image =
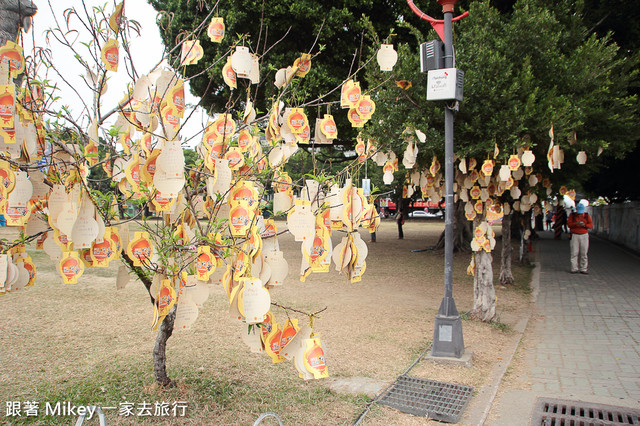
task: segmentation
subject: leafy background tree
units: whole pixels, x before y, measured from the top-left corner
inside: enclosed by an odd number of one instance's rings
[[[461,158],[475,157],[480,163],[487,158],[493,158],[494,147],[499,146],[498,162],[504,164],[509,156],[526,144],[536,153],[535,171],[551,179],[555,192],[562,184],[582,190],[582,184],[589,176],[598,172],[603,160],[622,157],[633,148],[638,137],[638,101],[632,90],[638,76],[634,68],[635,60],[622,55],[610,34],[600,36],[587,28],[578,4],[549,5],[546,1],[522,0],[493,7],[489,0],[470,3],[470,17],[455,24],[456,66],[465,71],[464,101],[459,105],[455,128],[455,152]],[[411,81],[401,87],[391,81],[376,91],[377,112],[383,118],[373,121],[366,129],[367,134],[400,158],[409,141],[414,140],[413,129],[419,129],[427,135],[427,142],[418,145],[420,152],[415,169],[423,170],[435,155],[443,161],[443,103],[425,101],[425,78],[419,72],[417,46],[435,35],[424,31],[426,24],[416,28],[410,23],[401,23],[415,38],[414,42],[398,42],[399,60],[394,70],[395,80]],[[546,156],[549,145],[549,128],[554,125],[555,141],[564,150],[565,164],[553,173],[546,166]],[[589,158],[587,165],[578,165],[575,158],[579,150],[585,150]],[[373,66],[367,69],[367,78],[380,79],[380,73]],[[510,216],[503,223],[503,234],[508,242]],[[516,222],[528,228],[530,212]],[[534,189],[544,200],[548,193],[539,185]],[[513,282],[510,272],[501,276],[501,283]],[[477,315],[483,319],[491,319],[491,308]],[[489,258],[481,263],[476,256],[476,268],[491,262]],[[578,141],[572,145],[567,139],[575,133]],[[526,184],[520,184],[523,193],[529,189]],[[465,226],[459,226],[457,236],[462,234]],[[381,37],[371,30],[374,41]],[[480,283],[489,287],[493,283]],[[503,265],[511,265],[509,259]]]
[[[598,12],[583,0],[554,2],[546,0],[490,1],[459,1],[458,10],[469,9],[471,16],[455,24],[456,66],[465,71],[465,97],[456,116],[455,151],[460,158],[474,157],[480,164],[499,147],[498,166],[525,145],[533,149],[536,157],[535,171],[550,179],[556,192],[562,184],[582,192],[589,176],[595,176],[604,164],[622,158],[635,147],[638,138],[637,55],[627,48],[621,50],[604,23],[610,15],[598,19]],[[264,16],[265,28],[277,28],[281,35],[291,26],[293,38],[285,37],[273,50],[274,63],[289,65],[302,52],[313,52],[317,43],[320,54],[314,60],[311,73],[294,89],[302,91],[312,88],[321,92],[337,85],[362,64],[360,56],[368,57],[377,50],[381,42],[394,42],[400,58],[390,76],[382,75],[374,62],[365,64],[365,75],[358,79],[376,102],[376,116],[364,127],[363,136],[374,140],[378,148],[395,153],[401,163],[407,144],[416,140],[415,129],[426,133],[426,142],[417,144],[420,152],[413,170],[425,170],[436,156],[443,165],[443,102],[426,102],[425,76],[420,73],[418,47],[420,43],[437,37],[426,22],[417,20],[404,3],[381,3],[375,6],[356,2],[345,12],[342,4],[323,4],[321,16],[317,5],[297,1],[291,10],[299,20],[287,26],[279,20],[286,8],[276,1],[266,4],[249,4],[235,10],[227,22],[227,31],[234,34],[256,20],[250,16]],[[179,42],[180,24],[189,21],[186,14],[200,13],[194,5],[174,0],[151,0],[154,7],[175,13],[172,23],[165,22],[165,41]],[[560,170],[550,171],[546,166],[550,126],[554,127],[555,143],[564,150],[565,161]],[[216,97],[216,91],[193,84],[194,93],[204,96],[204,103],[215,108],[240,104]],[[264,91],[262,108],[267,109],[273,92],[272,75],[267,74],[257,89]],[[395,177],[396,194],[402,194],[407,172],[400,168]],[[355,133],[343,121],[338,123],[347,144],[354,139]],[[440,7],[433,1],[422,8],[436,18],[441,17]],[[589,158],[586,165],[578,165],[575,159],[577,152],[585,150]],[[536,191],[542,199],[548,195],[541,185],[530,189],[524,183],[520,189]],[[622,40],[634,33],[638,25],[627,25]],[[345,52],[355,52],[352,63],[344,60]],[[260,41],[251,40],[253,50],[260,53]],[[219,75],[218,64],[208,71],[208,76]],[[318,16],[326,17],[321,32]],[[518,222],[528,226],[527,214]],[[260,32],[271,38],[274,30]],[[578,141],[568,142],[575,133]],[[367,83],[387,80],[381,85]],[[459,246],[467,245],[461,237]],[[302,30],[296,26],[306,22]],[[463,233],[465,225],[457,228]],[[615,6],[615,1],[605,3]]]

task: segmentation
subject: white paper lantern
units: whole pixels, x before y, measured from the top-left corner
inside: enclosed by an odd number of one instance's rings
[[[576,157],[578,164],[582,165],[586,164],[587,158],[586,152],[584,151],[580,151]]]
[[[528,167],[532,165],[535,160],[535,156],[531,150],[525,150],[521,158],[522,164],[526,167]]]
[[[511,174],[511,172],[508,165],[502,165],[499,172],[499,176],[501,181],[508,181],[509,178]]]
[[[396,51],[393,49],[393,45],[389,44],[382,44],[380,48],[377,53],[377,61],[380,67],[380,71],[392,71],[394,65],[396,64],[398,56]]]
[[[237,46],[235,51],[231,58],[231,63],[233,71],[239,76],[247,77],[252,69],[253,63],[253,58],[250,52],[248,47],[244,46]]]

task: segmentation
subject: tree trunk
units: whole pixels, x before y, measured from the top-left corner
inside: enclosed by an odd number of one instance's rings
[[[470,251],[470,243],[473,237],[472,228],[471,223],[466,219],[464,209],[464,202],[459,201],[455,204],[454,211],[454,252],[466,252]],[[444,230],[441,234],[439,239],[433,249],[444,249],[444,243],[445,241]]]
[[[471,317],[486,322],[490,322],[495,317],[496,299],[493,282],[492,259],[492,254],[484,251],[477,251],[475,255],[474,295],[474,305],[470,313]]]
[[[531,209],[530,211],[521,216],[522,220],[520,231],[521,238],[520,253],[519,260],[520,264],[525,265],[530,265],[529,253],[529,249],[531,238]]]
[[[32,0],[0,0],[0,46],[4,46],[7,41],[16,42],[19,31],[23,27],[27,32],[31,26],[31,17],[36,14],[37,8]],[[22,82],[23,74],[20,74],[14,81],[18,87]]]
[[[156,382],[163,387],[171,387],[176,384],[167,376],[166,369],[166,343],[172,334],[175,320],[176,308],[174,307],[168,315],[164,318],[157,336],[153,352],[154,372]]]
[[[157,383],[163,387],[170,387],[174,385],[173,381],[167,376],[166,369],[166,345],[167,341],[171,336],[173,331],[176,309],[175,305],[168,315],[164,319],[159,330],[154,347],[153,354],[154,373]],[[154,297],[150,292],[152,281],[150,277],[145,274],[142,268],[134,266],[133,262],[128,256],[123,254],[121,258],[126,265],[134,272],[149,292],[150,300],[154,307],[156,302]]]
[[[512,260],[512,254],[513,250],[511,238],[511,214],[504,216],[502,222],[502,242],[501,265],[501,269],[499,279],[499,283],[502,285],[509,285],[514,283],[511,266]]]
[[[544,229],[544,214],[539,214],[541,215],[536,215],[534,218],[535,228],[534,226],[534,231],[543,231]]]

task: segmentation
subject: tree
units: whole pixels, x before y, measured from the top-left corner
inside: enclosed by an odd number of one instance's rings
[[[17,241],[1,243],[0,265],[7,265],[9,275],[0,273],[0,293],[36,284],[35,266],[24,247],[36,239],[58,266],[64,283],[75,284],[87,267],[104,267],[117,258],[123,263],[117,286],[126,285],[128,271],[134,274],[148,290],[154,313],[154,330],[159,329],[153,353],[155,380],[162,386],[173,385],[166,371],[166,345],[174,330],[188,327],[195,319],[198,304],[205,302],[210,282],[223,284],[229,298],[231,313],[244,323],[251,350],[263,349],[277,362],[283,360],[280,348],[299,361],[298,369],[305,379],[327,377],[320,340],[308,326],[300,327],[292,320],[280,325],[269,310],[271,304],[313,320],[314,314],[273,303],[268,289],[281,285],[289,267],[275,240],[278,234],[274,223],[261,215],[266,191],[273,187],[288,216],[289,230],[303,245],[302,281],[311,273],[328,272],[332,259],[352,283],[360,280],[366,265],[362,239],[356,229],[363,225],[374,231],[379,221],[374,207],[351,180],[362,166],[358,160],[342,165],[334,175],[330,168],[300,183],[299,201],[292,205],[292,180],[287,178],[282,166],[298,150],[296,140],[303,137],[305,99],[291,89],[298,86],[304,75],[292,76],[276,94],[277,102],[267,115],[259,117],[249,106],[256,98],[246,97],[246,114],[239,119],[232,115],[234,110],[230,104],[203,129],[203,142],[194,150],[184,150],[179,131],[189,117],[184,101],[185,71],[200,58],[198,45],[189,43],[208,25],[212,12],[186,36],[185,48],[179,60],[180,70],[162,66],[151,67],[140,74],[129,53],[129,42],[139,31],[139,24],[125,16],[122,2],[112,10],[102,7],[65,10],[63,24],[49,30],[48,36],[72,52],[86,73],[85,81],[94,98],[84,100],[84,111],[75,115],[67,105],[58,105],[56,87],[49,77],[56,74],[68,85],[63,68],[41,47],[26,62],[18,45],[6,44],[0,58],[11,64],[9,90],[3,87],[12,114],[3,114],[0,171],[3,176],[1,212],[11,226],[26,226]],[[128,92],[113,109],[103,104],[107,79],[118,66],[126,66],[131,79]],[[227,77],[241,79],[242,59],[234,56]],[[331,230],[345,230],[345,236],[331,257]],[[27,62],[25,85],[20,86],[15,78]],[[294,141],[283,140],[285,131],[295,135]],[[150,220],[151,213],[161,220]]]
[[[213,59],[236,43],[235,34],[245,34],[252,28],[253,38],[244,38],[240,43],[250,47],[251,51],[261,56],[266,53],[273,64],[290,65],[303,53],[308,53],[317,58],[310,70],[307,78],[294,88],[296,95],[303,99],[309,99],[310,95],[326,93],[337,87],[364,63],[365,57],[362,51],[363,16],[377,16],[376,27],[380,32],[388,32],[399,13],[400,4],[391,1],[369,2],[353,1],[349,4],[333,1],[320,3],[311,1],[297,2],[293,5],[283,1],[262,2],[254,0],[243,3],[241,8],[234,2],[227,0],[210,5],[205,3],[186,0],[151,0],[151,4],[165,15],[160,24],[161,34],[168,48],[180,45],[194,21],[199,21],[209,15],[224,15],[225,30],[229,36],[220,43],[213,43],[204,32],[198,37],[206,53],[202,61],[184,72],[186,77],[196,76],[190,80],[192,93],[203,98],[202,105],[213,112],[225,110],[231,103],[235,108],[240,108],[245,99],[230,100],[226,89],[219,78],[224,63],[216,63]],[[261,82],[252,90],[258,111],[267,111],[278,90],[272,83],[277,70],[264,67],[266,71],[261,77]],[[355,133],[348,131],[349,123],[336,115],[341,129],[346,129],[339,136],[341,140],[355,139]],[[309,111],[310,119],[315,119],[316,111]]]
[[[587,176],[597,170],[597,153],[603,149],[599,162],[608,157],[621,157],[633,146],[638,134],[638,101],[630,91],[637,74],[628,68],[630,61],[617,55],[618,48],[609,36],[585,35],[584,24],[562,8],[547,8],[543,1],[520,0],[502,14],[487,1],[471,2],[470,17],[455,24],[457,67],[465,71],[464,100],[456,117],[455,148],[461,164],[456,180],[458,187],[457,198],[465,203],[470,219],[485,214],[488,202],[507,213],[506,227],[509,223],[509,213],[513,208],[527,214],[531,211],[540,212],[539,202],[554,194],[554,189],[564,185],[578,189]],[[413,170],[419,171],[416,185],[437,198],[441,196],[441,175],[435,167],[430,184],[423,185],[436,156],[442,164],[442,104],[426,102],[424,80],[419,73],[416,46],[428,38],[423,32],[405,23],[417,40],[410,44],[400,43],[397,48],[400,53],[392,81],[377,89],[377,110],[384,118],[373,123],[367,130],[367,136],[375,139],[382,149],[401,155],[415,140],[414,129],[423,133],[425,142],[416,144],[420,151]],[[524,148],[529,148],[537,159],[532,169],[520,165]],[[487,271],[490,267],[490,257],[475,255],[475,270]],[[497,176],[501,168],[507,166],[513,157],[516,162],[508,174],[508,183]],[[551,138],[556,148],[553,168],[546,167]],[[476,280],[478,286],[492,286],[492,274],[482,272],[484,279]],[[574,160],[579,151],[585,151],[589,159],[585,167]],[[475,310],[484,321],[490,319],[491,306]],[[530,232],[523,228],[521,242],[526,247]],[[371,78],[379,78],[379,72],[372,67],[366,73]],[[507,269],[501,276],[502,282],[509,282],[512,278]],[[484,164],[489,168],[486,180],[482,171]],[[560,147],[564,152],[565,163],[561,163]],[[503,254],[507,258],[511,253],[507,248]]]
[[[31,17],[36,14],[37,8],[31,0],[2,0],[0,3],[0,32],[0,44],[4,45],[7,40],[14,41],[18,38],[19,31],[24,28],[27,32],[31,26]]]

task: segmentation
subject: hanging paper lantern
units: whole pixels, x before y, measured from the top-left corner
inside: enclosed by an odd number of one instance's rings
[[[587,156],[585,151],[580,151],[576,157],[578,164],[583,165],[585,164],[587,160]]]
[[[493,161],[488,159],[489,160],[485,160],[481,168],[482,173],[486,176],[491,176],[492,172],[493,174],[493,170],[494,164],[493,166]]]
[[[343,85],[341,91],[341,108],[355,108],[357,104],[360,99],[361,93],[359,82],[355,82],[352,80],[347,80]]]
[[[510,170],[513,171],[517,170],[520,166],[521,165],[521,161],[518,155],[513,154],[515,155],[511,155],[508,161],[508,165]]]
[[[250,52],[248,47],[244,46],[237,46],[235,51],[231,58],[231,65],[235,73],[239,76],[248,76],[250,71],[252,67],[252,56]]]
[[[118,50],[119,44],[117,40],[111,39],[110,38],[104,46],[101,51],[101,58],[106,69],[109,71],[117,72],[119,60],[119,54]]]
[[[222,17],[212,17],[212,18],[208,27],[207,33],[210,38],[212,42],[220,43],[224,37],[225,31],[225,26],[224,21]]]
[[[305,77],[310,70],[311,66],[311,54],[304,53],[298,58],[294,62],[293,67],[297,69],[296,76],[301,77]]]
[[[203,56],[204,52],[199,40],[187,40],[182,43],[181,58],[181,65],[192,65],[197,63]]]
[[[397,61],[398,55],[391,44],[382,44],[380,48],[377,53],[376,57],[381,71],[392,71],[393,67]]]

